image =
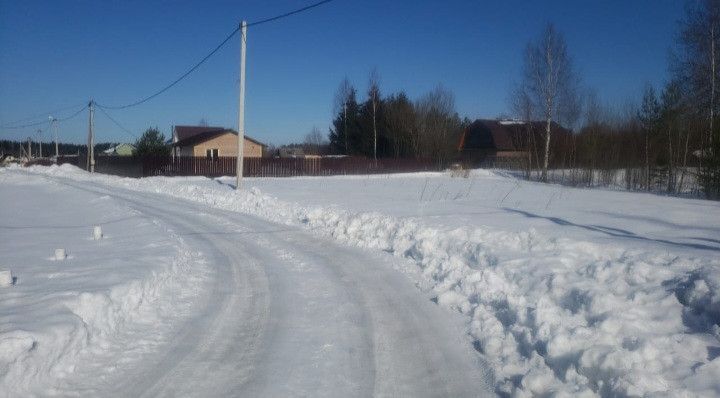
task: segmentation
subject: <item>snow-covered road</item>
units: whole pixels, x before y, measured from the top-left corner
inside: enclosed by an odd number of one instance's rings
[[[337,244],[296,228],[272,223],[249,215],[219,210],[166,196],[56,178],[62,184],[119,200],[143,215],[167,225],[191,247],[203,254],[214,271],[209,288],[195,312],[182,324],[158,353],[146,356],[128,371],[95,385],[85,377],[77,382],[86,391],[105,396],[478,396],[492,395],[493,381],[490,372],[473,349],[461,318],[435,305],[396,269],[402,260]],[[74,383],[71,377],[65,382],[70,386]]]
[[[19,276],[19,285],[0,291],[0,389],[27,395],[164,395],[435,395],[446,396],[499,394],[505,396],[718,396],[720,389],[720,269],[717,202],[599,189],[574,189],[519,180],[503,174],[476,169],[466,179],[443,173],[246,180],[246,188],[236,192],[226,178],[164,177],[134,179],[87,173],[69,165],[0,170],[0,268],[9,264]],[[47,257],[58,244],[68,246],[74,258],[56,264]],[[110,238],[95,242],[89,236],[93,225],[106,225]]]

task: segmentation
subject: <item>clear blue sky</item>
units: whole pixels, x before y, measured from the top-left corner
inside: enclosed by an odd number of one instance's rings
[[[666,79],[669,48],[674,44],[678,20],[683,14],[682,0],[531,1],[432,0],[337,0],[311,11],[248,30],[246,133],[262,141],[277,144],[301,140],[314,125],[326,132],[331,120],[332,98],[341,79],[347,76],[364,97],[369,73],[375,66],[380,74],[383,94],[404,90],[414,99],[440,84],[454,92],[458,113],[471,118],[495,117],[507,110],[509,88],[520,76],[523,49],[551,20],[566,37],[569,49],[584,85],[596,89],[604,101],[618,105],[638,97],[645,82],[660,86]],[[146,96],[173,80],[218,44],[243,18],[250,22],[307,5],[315,0],[195,1],[66,1],[0,0],[0,124],[93,99],[104,104],[124,104]],[[203,118],[213,125],[237,128],[238,36],[190,77],[161,96],[138,107],[112,112],[112,116],[138,135],[148,126],[158,126],[167,137],[173,124],[195,124]],[[96,112],[97,141],[134,141],[100,113]],[[87,133],[87,114],[60,125],[61,141],[83,142]],[[23,139],[37,128],[0,131],[2,138]]]

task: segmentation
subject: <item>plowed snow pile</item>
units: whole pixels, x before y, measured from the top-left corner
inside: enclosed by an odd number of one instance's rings
[[[227,210],[250,213],[282,223],[304,226],[318,233],[350,244],[381,250],[414,262],[424,275],[419,287],[434,291],[438,304],[466,314],[468,332],[494,369],[499,394],[525,396],[548,394],[575,396],[720,395],[720,203],[604,190],[572,189],[529,183],[489,172],[475,172],[470,179],[455,179],[443,174],[283,179],[248,179],[246,189],[236,193],[227,179],[183,178],[126,179],[87,174],[73,167],[33,168],[32,172],[122,186],[135,190],[157,192]]]

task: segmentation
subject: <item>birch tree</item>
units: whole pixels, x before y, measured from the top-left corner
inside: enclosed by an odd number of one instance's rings
[[[679,37],[680,52],[676,68],[679,78],[684,82],[691,101],[707,121],[707,128],[702,138],[701,159],[703,169],[700,176],[707,195],[712,198],[720,198],[720,131],[717,127],[718,100],[717,95],[720,70],[720,0],[699,0],[688,3],[686,17],[681,23],[681,29]]]
[[[374,70],[370,73],[369,82],[368,95],[369,99],[372,103],[372,113],[373,135],[373,156],[376,161],[377,159],[377,142],[378,138],[377,125],[377,113],[378,103],[380,99],[379,81],[380,79],[379,74],[376,69],[372,69]]]
[[[524,63],[523,87],[533,101],[535,108],[539,110],[545,124],[543,159],[541,181],[547,181],[547,172],[550,156],[550,147],[552,132],[552,123],[558,119],[559,115],[565,114],[570,106],[578,105],[569,97],[577,93],[578,80],[573,70],[572,62],[567,50],[567,46],[563,37],[552,24],[548,24],[538,41],[529,43],[525,52]]]

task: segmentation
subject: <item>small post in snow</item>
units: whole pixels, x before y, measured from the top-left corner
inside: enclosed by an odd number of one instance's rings
[[[101,226],[94,226],[93,231],[93,239],[96,240],[100,240],[103,238],[103,234]]]
[[[9,287],[13,285],[14,283],[14,279],[12,275],[12,273],[10,269],[5,269],[7,270],[0,270],[0,287]]]
[[[240,39],[241,43],[240,58],[240,70],[239,93],[238,116],[238,140],[236,164],[236,190],[241,189],[241,181],[243,173],[244,151],[244,114],[245,80],[246,47],[247,35],[247,25],[246,21],[241,21],[241,34]]]
[[[65,249],[63,248],[56,248],[54,252],[54,259],[57,261],[62,261],[66,259],[67,258],[67,254]]]

